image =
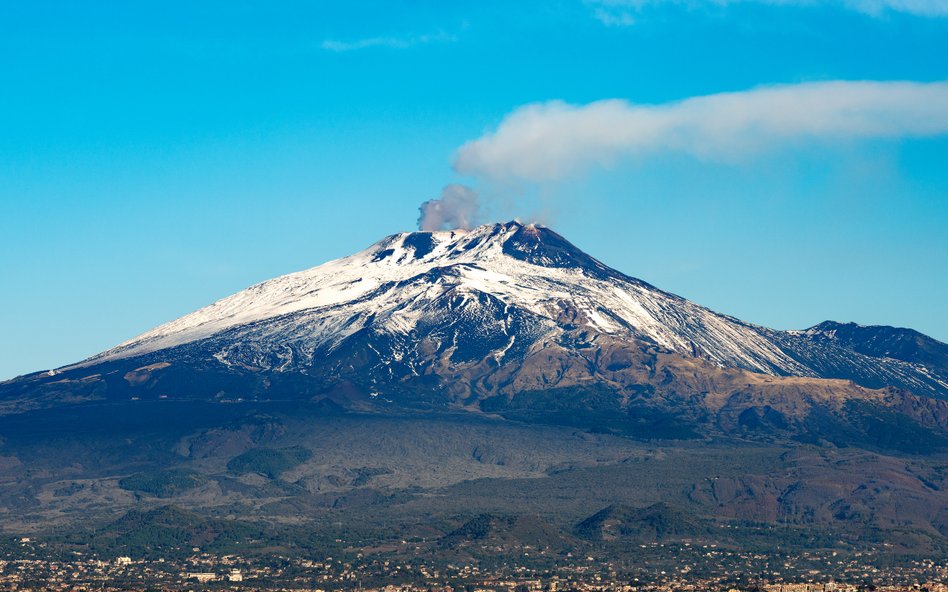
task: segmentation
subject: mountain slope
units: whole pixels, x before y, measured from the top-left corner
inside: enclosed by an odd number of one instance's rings
[[[821,377],[851,380],[867,388],[881,388],[887,386],[896,386],[918,393],[941,398],[948,398],[948,346],[912,330],[881,326],[865,327],[853,324],[843,324],[827,321],[804,331],[771,332],[772,340],[786,353]]]
[[[227,526],[213,516],[249,516],[341,541],[360,523],[363,532],[397,546],[421,532],[441,557],[465,558],[528,546],[567,554],[576,546],[630,547],[629,542],[700,539],[722,519],[765,522],[743,526],[727,530],[736,541],[747,540],[744,526],[784,545],[791,523],[803,541],[848,532],[862,544],[899,541],[904,548],[942,548],[947,523],[948,400],[945,400],[945,346],[908,330],[823,324],[806,331],[776,331],[730,318],[606,267],[548,229],[509,223],[483,226],[468,232],[404,233],[383,239],[365,251],[312,269],[268,280],[82,362],[0,383],[0,517],[8,530],[50,528],[93,518],[108,527],[99,544],[191,552],[190,529],[151,520],[193,521],[201,529]],[[129,536],[124,527],[145,524],[145,539]],[[187,511],[147,513],[172,503]]]
[[[147,357],[168,364],[176,356],[226,369],[240,368],[284,373],[316,371],[322,363],[350,349],[376,372],[384,365],[389,378],[423,374],[436,367],[478,363],[502,365],[505,360],[523,359],[529,352],[575,338],[592,344],[601,336],[647,344],[688,357],[708,360],[712,365],[774,375],[849,379],[868,388],[897,387],[928,396],[948,397],[948,346],[917,333],[889,328],[861,328],[825,323],[806,331],[777,331],[755,326],[715,312],[616,271],[591,258],[549,229],[513,223],[488,225],[469,231],[399,233],[384,239],[360,253],[301,272],[266,281],[146,333],[77,365],[84,368],[118,360]],[[167,352],[169,360],[150,354]]]
[[[448,409],[542,423],[557,423],[647,438],[726,434],[759,437],[785,436],[904,448],[912,445],[875,426],[893,413],[909,418],[908,432],[923,436],[930,446],[941,447],[940,431],[948,427],[948,390],[942,344],[923,337],[902,338],[884,330],[846,332],[825,325],[801,333],[770,330],[722,315],[602,265],[547,228],[510,223],[481,226],[470,231],[404,233],[390,236],[358,254],[258,284],[73,366],[0,384],[0,414],[82,402],[143,400],[260,401],[320,401],[326,408],[384,412],[388,409]]]
[[[948,371],[948,345],[940,342],[911,329],[877,326],[864,326],[853,323],[842,323],[826,321],[805,331],[804,335],[813,342],[831,343],[872,357],[894,359],[927,367],[940,372]]]
[[[405,233],[388,237],[363,252],[305,271],[269,280],[153,330],[83,363],[88,364],[140,355],[175,346],[215,338],[220,349],[213,353],[222,364],[249,362],[285,369],[312,363],[314,351],[335,348],[363,329],[395,339],[444,330],[442,320],[475,332],[478,337],[514,346],[519,339],[532,343],[561,333],[566,316],[573,316],[594,332],[646,340],[673,351],[700,355],[720,365],[778,374],[815,375],[776,347],[759,329],[719,314],[612,270],[586,255],[548,229],[511,223],[483,226],[468,232]],[[499,358],[505,346],[491,348]]]

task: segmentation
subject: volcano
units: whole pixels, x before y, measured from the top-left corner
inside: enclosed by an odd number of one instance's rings
[[[164,325],[80,363],[26,378],[48,384],[115,364],[127,369],[126,385],[143,393],[195,397],[232,396],[302,396],[310,392],[281,392],[282,377],[295,375],[326,387],[345,379],[366,389],[389,390],[416,382],[449,391],[439,403],[450,405],[530,388],[557,388],[583,383],[621,384],[614,358],[641,358],[644,351],[695,360],[707,369],[735,369],[763,375],[850,380],[868,388],[892,387],[935,398],[948,399],[948,346],[914,331],[826,322],[804,331],[775,331],[723,315],[603,265],[546,227],[509,222],[460,231],[403,233],[387,237],[362,252],[309,269],[263,282]],[[269,378],[267,387],[246,386],[235,392],[214,383],[180,392],[160,377],[182,372],[211,376],[231,373]],[[560,360],[548,368],[536,363],[540,357]]]
[[[778,331],[723,315],[604,265],[547,227],[509,222],[452,231],[402,233],[386,237],[360,253],[260,283],[76,364],[0,382],[0,513],[37,506],[30,528],[48,527],[77,512],[112,520],[119,511],[174,502],[196,513],[222,507],[261,519],[318,518],[333,508],[384,509],[390,518],[443,515],[445,537],[479,515],[502,516],[496,524],[551,523],[531,530],[577,546],[575,526],[605,507],[626,507],[623,520],[635,522],[651,514],[634,508],[671,507],[689,537],[711,532],[708,520],[748,518],[825,528],[872,524],[874,529],[906,528],[943,546],[948,529],[946,473],[939,466],[948,451],[948,346],[912,330],[826,321],[806,330]],[[549,515],[519,519],[518,505],[502,505],[496,493],[525,477],[568,488],[545,507]],[[622,528],[632,533],[653,532],[630,523]],[[520,481],[516,492],[538,490]]]

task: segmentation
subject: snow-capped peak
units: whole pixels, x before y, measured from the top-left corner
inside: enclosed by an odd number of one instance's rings
[[[716,363],[770,373],[808,374],[807,369],[781,351],[758,328],[724,316],[611,269],[578,249],[547,227],[509,222],[481,226],[468,231],[416,232],[388,236],[364,251],[299,272],[268,280],[152,330],[91,359],[85,363],[135,356],[211,338],[242,328],[240,340],[264,339],[275,348],[285,342],[305,343],[305,352],[340,342],[360,329],[407,336],[433,317],[450,323],[452,313],[476,321],[482,316],[482,332],[506,330],[477,307],[476,299],[485,294],[505,306],[532,315],[541,334],[559,331],[558,320],[567,308],[593,332],[647,340],[669,350],[704,357]],[[440,304],[446,295],[460,298],[461,307],[454,309]],[[217,359],[228,357],[222,349]]]

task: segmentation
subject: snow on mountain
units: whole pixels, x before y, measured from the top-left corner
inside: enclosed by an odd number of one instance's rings
[[[406,336],[423,324],[454,314],[474,319],[484,312],[483,295],[488,295],[507,308],[527,312],[543,326],[538,335],[557,333],[564,310],[570,310],[593,332],[643,339],[679,353],[704,357],[719,365],[738,367],[764,373],[815,376],[813,372],[775,346],[760,328],[733,319],[624,275],[591,258],[545,227],[507,223],[481,226],[469,231],[420,232],[391,235],[361,252],[303,271],[266,281],[157,328],[90,359],[85,364],[136,356],[217,336],[240,327],[254,327],[257,335],[266,334],[275,346],[279,340],[261,327],[272,323],[287,340],[306,343],[308,351],[337,344],[366,326],[379,333]],[[497,334],[509,332],[504,322],[496,323],[492,315],[483,314],[484,330]],[[217,359],[225,361],[228,353],[222,350]],[[510,335],[507,348],[518,336]]]
[[[896,385],[914,392],[948,397],[948,346],[914,330],[884,326],[864,326],[853,323],[840,323],[827,321],[803,331],[771,331],[772,340],[784,351],[823,377],[844,378],[871,388]]]
[[[506,362],[549,347],[594,347],[599,336],[638,347],[644,343],[721,366],[774,375],[847,379],[871,388],[891,386],[948,399],[948,346],[910,330],[825,323],[806,331],[776,331],[722,315],[603,265],[546,227],[512,223],[484,225],[468,231],[419,232],[394,234],[358,253],[307,270],[266,281],[157,328],[77,365],[83,366],[149,355],[153,362],[184,354],[188,359],[253,370],[308,371],[325,366],[331,357],[339,367],[355,368],[345,357],[373,353],[369,368],[382,368],[395,362],[415,374],[460,363]]]

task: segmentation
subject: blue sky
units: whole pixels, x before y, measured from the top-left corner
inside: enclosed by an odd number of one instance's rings
[[[420,202],[437,197],[446,183],[465,183],[482,193],[481,220],[538,217],[594,256],[623,271],[720,311],[776,328],[803,328],[827,319],[908,326],[948,341],[948,123],[939,107],[948,71],[948,7],[926,0],[777,1],[606,0],[547,2],[272,2],[2,3],[0,10],[0,379],[76,361],[256,282],[359,250],[385,235],[415,228]],[[531,104],[544,111],[534,123],[552,137],[572,139],[555,175],[540,167],[554,156],[527,142],[512,123]],[[745,113],[773,88],[786,89],[791,113],[772,109],[749,121]],[[833,122],[853,114],[834,81],[879,83],[857,89],[856,123],[842,131]],[[621,141],[585,137],[597,129],[624,131]],[[458,160],[458,149],[473,142],[479,159]],[[514,172],[509,154],[533,159]],[[616,98],[602,121],[596,104]],[[647,142],[644,133],[659,118],[659,134]],[[893,81],[916,83],[893,96]],[[730,125],[709,127],[695,112]],[[805,103],[796,93],[815,88]]]

